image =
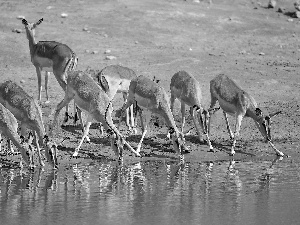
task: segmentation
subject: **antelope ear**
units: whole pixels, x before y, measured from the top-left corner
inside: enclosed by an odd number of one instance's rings
[[[26,27],[28,24],[28,23],[26,19],[22,19],[22,25],[23,23]]]
[[[43,22],[43,18],[42,18],[36,22],[33,26],[33,28],[34,28]]]
[[[43,22],[43,18],[39,19],[35,24],[36,26],[42,23]]]
[[[256,115],[257,116],[262,116],[262,111],[258,108],[255,109]]]
[[[272,117],[277,115],[283,112],[281,111],[280,111],[273,113],[269,114],[269,117],[272,118]]]

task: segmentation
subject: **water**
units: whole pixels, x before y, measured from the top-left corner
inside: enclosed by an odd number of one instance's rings
[[[180,163],[169,161],[145,161],[119,164],[114,161],[95,162],[91,164],[80,164],[70,165],[57,171],[44,171],[36,169],[34,172],[0,168],[0,224],[31,224],[62,224],[66,225],[103,224],[134,224],[138,225],[165,224],[206,224],[241,224],[245,225],[256,224],[270,225],[283,224],[299,224],[300,216],[299,210],[300,206],[300,176],[299,163],[288,159],[269,161],[243,161],[191,162]]]

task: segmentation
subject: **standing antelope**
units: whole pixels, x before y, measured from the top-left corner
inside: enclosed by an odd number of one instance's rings
[[[147,131],[147,127],[150,121],[152,113],[158,114],[164,118],[169,128],[169,131],[172,136],[173,150],[181,156],[182,154],[182,149],[185,141],[182,133],[177,129],[168,101],[167,93],[165,91],[160,85],[146,77],[141,75],[131,80],[129,88],[129,92],[127,100],[124,104],[119,112],[121,113],[125,111],[129,107],[136,102],[139,107],[145,110],[146,115],[145,126],[142,118],[142,113],[140,110],[140,116],[142,128],[143,132],[136,151],[140,152],[143,140],[145,136]],[[116,112],[117,118],[118,116]]]
[[[42,87],[41,82],[41,71],[45,71],[45,87],[47,102],[49,102],[48,89],[48,78],[49,72],[53,72],[56,79],[64,91],[66,91],[66,72],[71,70],[75,70],[78,62],[78,59],[75,53],[66,45],[58,42],[52,41],[42,41],[36,42],[35,37],[35,29],[38,25],[42,23],[43,17],[35,23],[30,23],[25,20],[27,19],[22,19],[22,22],[25,27],[27,38],[29,42],[29,48],[30,52],[31,60],[36,69],[37,76],[38,80],[38,100],[41,101],[41,91]],[[69,117],[68,112],[68,106],[66,106],[66,112],[64,121],[67,122]],[[74,122],[76,123],[77,118],[75,112]]]
[[[0,140],[2,134],[9,140],[13,142],[16,147],[20,150],[23,160],[30,166],[32,166],[32,157],[28,157],[28,155],[31,155],[31,147],[30,145],[26,146],[26,143],[23,142],[21,145],[21,140],[17,132],[18,124],[17,120],[11,112],[7,109],[0,103]],[[1,150],[1,142],[0,144],[0,152]],[[11,144],[9,144],[9,148],[11,148]]]
[[[112,110],[112,106],[110,100],[108,96],[100,86],[96,83],[88,72],[74,71],[68,72],[67,85],[64,99],[57,105],[54,117],[53,123],[50,127],[50,132],[52,133],[55,126],[61,109],[65,106],[73,99],[78,107],[86,111],[88,115],[82,138],[78,146],[75,150],[73,156],[77,156],[80,148],[84,140],[88,136],[89,128],[93,119],[97,121],[102,123],[106,131],[110,134],[112,149],[116,152],[118,152],[116,148],[122,148],[124,143],[135,155],[140,156],[140,154],[133,149],[125,140],[113,123],[111,116]]]
[[[45,134],[45,130],[43,122],[41,109],[36,100],[32,97],[27,94],[22,88],[12,81],[10,80],[0,84],[0,103],[11,112],[18,121],[20,121],[21,133],[21,140],[25,137],[27,128],[33,131],[38,153],[40,165],[44,166],[44,163],[41,157],[39,142],[44,147],[46,157],[49,163],[51,163],[53,167],[57,168],[57,160],[56,156],[57,149],[56,145],[52,145],[48,138]]]
[[[208,133],[208,121],[210,116],[210,112],[214,111],[213,113],[219,109],[213,109],[207,110],[203,109],[201,102],[202,98],[201,88],[199,82],[191,75],[184,71],[180,71],[175,73],[171,79],[170,88],[171,92],[170,105],[172,113],[174,114],[174,103],[176,98],[180,99],[181,104],[182,124],[181,132],[183,133],[185,122],[185,105],[188,105],[190,108],[190,114],[192,118],[200,140],[201,142],[201,132],[199,127],[197,123],[197,119],[195,117],[195,113],[197,114],[198,120],[203,132],[206,136],[207,142],[211,152],[213,148],[210,141]]]
[[[135,72],[132,69],[118,65],[111,65],[102,69],[97,75],[97,80],[99,84],[108,95],[111,100],[113,99],[116,93],[122,93],[124,101],[125,102],[126,102],[128,95],[129,88],[130,82],[132,79],[137,77]],[[126,109],[126,123],[130,130],[135,134],[136,134],[136,132],[133,113],[133,105],[131,105],[130,108],[130,118],[129,115],[129,109]]]
[[[227,76],[223,74],[220,74],[210,81],[211,103],[210,108],[214,107],[217,101],[218,101],[221,108],[222,108],[226,123],[229,134],[232,140],[231,155],[235,155],[235,149],[236,140],[239,135],[241,124],[243,117],[249,117],[253,119],[255,123],[262,135],[266,140],[273,148],[277,155],[284,156],[284,154],[280,151],[275,148],[271,141],[271,135],[270,131],[271,117],[272,117],[282,112],[281,111],[277,112],[264,116],[261,110],[257,106],[257,104],[253,97],[246,92],[241,89],[236,83]],[[236,117],[235,133],[233,134],[230,127],[228,120],[227,113]],[[209,122],[209,128],[210,126],[210,120]]]

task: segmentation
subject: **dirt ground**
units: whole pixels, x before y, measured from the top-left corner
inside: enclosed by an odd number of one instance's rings
[[[209,81],[222,72],[227,74],[256,99],[261,109],[265,112],[283,111],[273,119],[272,133],[274,145],[293,159],[299,158],[299,93],[300,81],[298,72],[300,48],[300,20],[292,17],[295,11],[292,0],[278,1],[275,9],[267,9],[268,0],[219,0],[195,2],[191,0],[141,0],[67,0],[63,1],[47,0],[5,0],[0,2],[0,46],[1,50],[0,63],[1,82],[10,79],[16,81],[31,95],[37,98],[37,81],[35,69],[30,60],[29,49],[24,28],[17,16],[24,16],[29,22],[34,22],[43,17],[44,21],[36,30],[36,40],[53,40],[64,43],[73,49],[79,57],[78,70],[85,70],[88,66],[94,69],[101,69],[108,65],[119,64],[135,70],[138,75],[142,74],[151,78],[155,76],[168,93],[171,76],[180,70],[184,70],[196,77],[202,86],[204,108],[210,107]],[[72,154],[81,137],[80,126],[73,126],[71,122],[66,127],[57,129],[53,138],[57,142],[59,149],[59,165],[64,165],[113,157],[106,134],[101,137],[97,124],[93,125],[90,133],[91,143],[84,143],[78,158],[72,158]],[[230,142],[221,110],[213,118],[211,140],[217,152],[209,153],[206,143],[198,140],[195,129],[186,139],[189,152],[185,154],[185,159],[191,161],[226,160],[230,151]],[[253,121],[249,118],[244,118],[236,150],[235,159],[247,160],[248,158],[259,160],[267,157],[274,158],[276,153],[263,140]],[[166,127],[160,119],[158,127],[150,123],[150,131],[145,139],[142,150],[145,156],[141,159],[135,157],[126,150],[124,160],[174,159],[175,155],[172,151],[170,143],[166,138]],[[45,105],[45,92],[42,93],[42,108],[45,125],[51,122],[52,114],[56,106],[63,98],[64,94],[54,76],[51,75],[49,89],[51,104]],[[136,148],[141,132],[139,128],[139,135],[129,135],[124,122],[120,129],[132,146]],[[2,151],[1,164],[11,166],[16,165],[18,156],[8,155]],[[177,100],[175,117],[179,128],[181,119],[179,102]],[[118,94],[114,102],[115,109],[122,105],[122,96]],[[185,130],[192,126],[192,121],[189,116]],[[106,55],[116,56],[115,60],[107,60]],[[62,12],[68,14],[66,18],[61,17]],[[235,120],[229,118],[233,128]],[[278,12],[278,7],[282,8],[284,12]],[[63,112],[60,113],[60,122],[63,117]],[[111,49],[109,54],[104,52]],[[6,148],[6,141],[2,144]],[[152,121],[156,121],[155,116]]]

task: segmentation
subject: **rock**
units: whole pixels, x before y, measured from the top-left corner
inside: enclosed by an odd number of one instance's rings
[[[105,59],[108,60],[113,60],[117,58],[114,56],[106,56]]]
[[[94,50],[93,52],[92,50],[92,54],[98,54],[98,51]]]
[[[138,44],[140,42],[136,41],[135,40],[135,44]]]
[[[63,13],[62,12],[61,17],[64,18],[68,17],[68,14],[67,13]]]
[[[285,9],[286,8],[280,7],[279,7],[277,11],[280,13],[284,13]]]
[[[294,19],[290,18],[286,21],[291,22],[293,22],[293,20]]]
[[[276,6],[276,0],[269,0],[268,7],[269,8],[275,8]]]
[[[25,83],[25,80],[21,80],[20,82],[21,84]]]
[[[259,55],[264,56],[265,54],[266,53],[260,52]]]
[[[88,31],[88,29],[89,28],[85,27],[81,30],[86,31]]]
[[[50,10],[51,9],[55,7],[51,6],[47,6],[46,9]]]
[[[296,18],[300,18],[300,11],[296,11],[294,15]]]
[[[22,30],[20,29],[16,29],[16,28],[11,31],[17,33],[22,33]]]
[[[108,49],[107,50],[106,49],[104,53],[107,54],[111,53],[111,51],[112,50]]]
[[[300,11],[300,0],[297,0],[294,4],[295,9],[298,11]]]
[[[107,38],[108,36],[108,35],[104,33],[103,36],[103,37]]]
[[[90,50],[86,49],[85,52],[86,53],[90,53]]]
[[[21,15],[17,16],[17,19],[21,20],[26,18],[24,17],[26,16]]]

